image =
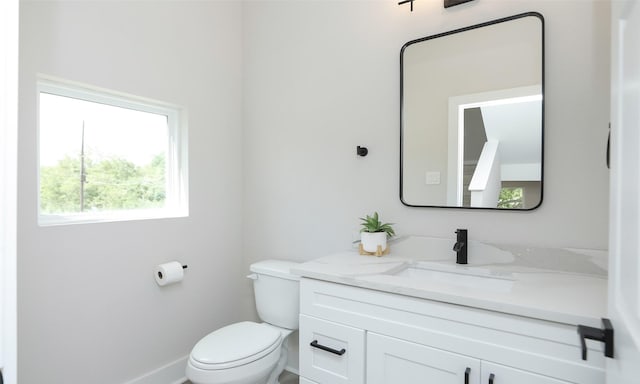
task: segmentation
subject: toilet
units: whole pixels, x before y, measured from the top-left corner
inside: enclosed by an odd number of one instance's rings
[[[287,362],[287,337],[298,328],[299,302],[299,278],[291,274],[290,269],[298,263],[282,260],[265,260],[250,265],[251,274],[247,277],[253,280],[257,312],[263,323],[245,321],[232,324],[219,329],[202,338],[194,347],[190,354],[186,369],[186,376],[194,384],[278,384],[278,379]]]

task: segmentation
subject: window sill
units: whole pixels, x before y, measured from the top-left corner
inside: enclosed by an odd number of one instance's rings
[[[81,213],[55,214],[40,214],[38,218],[38,225],[42,227],[82,224],[90,224],[111,222],[147,220],[173,218],[188,217],[188,209],[170,209],[165,208],[161,209],[134,210],[126,211],[87,212]]]

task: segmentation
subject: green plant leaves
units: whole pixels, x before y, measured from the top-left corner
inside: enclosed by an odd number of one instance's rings
[[[383,223],[379,220],[379,216],[377,212],[375,212],[370,216],[368,215],[364,218],[360,218],[362,227],[361,232],[367,232],[371,233],[380,232],[385,232],[390,237],[395,236],[395,233],[392,227],[393,223]]]

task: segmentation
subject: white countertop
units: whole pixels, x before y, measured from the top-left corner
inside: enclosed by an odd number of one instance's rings
[[[478,308],[574,325],[582,324],[601,327],[601,318],[606,317],[607,293],[607,251],[539,248],[499,245],[470,241],[468,247],[468,265],[455,264],[456,255],[452,249],[454,240],[416,236],[410,236],[390,242],[390,253],[381,257],[360,255],[356,249],[337,253],[301,264],[293,269],[292,273],[305,277],[381,291]]]

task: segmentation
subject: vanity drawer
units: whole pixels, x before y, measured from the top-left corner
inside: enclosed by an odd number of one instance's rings
[[[363,330],[305,315],[300,315],[300,375],[319,384],[364,384],[365,356],[365,331]]]

